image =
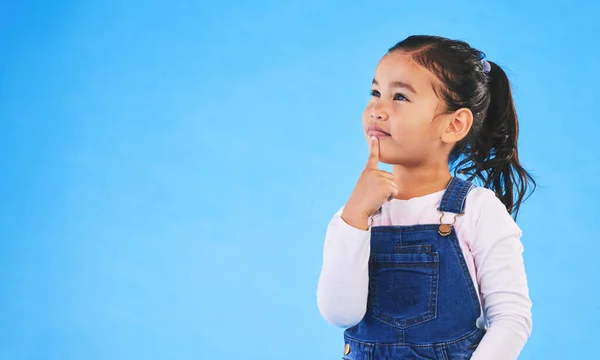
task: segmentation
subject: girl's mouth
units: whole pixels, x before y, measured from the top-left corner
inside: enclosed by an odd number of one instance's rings
[[[388,133],[383,129],[381,127],[372,125],[367,128],[367,134],[370,136],[374,136],[381,137],[390,136],[390,134]]]
[[[391,135],[384,132],[377,130],[369,130],[368,133],[369,136],[384,137],[390,136]]]

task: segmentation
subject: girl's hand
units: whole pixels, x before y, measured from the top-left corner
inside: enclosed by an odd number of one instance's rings
[[[376,213],[386,201],[389,201],[398,194],[398,189],[392,173],[378,169],[379,159],[379,145],[377,137],[372,135],[369,150],[370,154],[365,168],[362,172],[354,189],[348,201],[345,206],[341,216],[344,221],[350,225],[363,230],[368,230],[368,221],[369,217]]]

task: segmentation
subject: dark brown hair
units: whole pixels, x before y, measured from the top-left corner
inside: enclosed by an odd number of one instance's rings
[[[517,148],[518,132],[518,120],[507,75],[497,64],[486,60],[490,65],[490,71],[486,72],[482,64],[485,54],[462,41],[453,40],[437,36],[416,35],[409,37],[390,48],[388,52],[401,51],[411,54],[415,61],[433,73],[442,85],[440,89],[434,89],[446,106],[445,112],[452,112],[462,108],[469,108],[473,114],[473,124],[467,136],[455,145],[449,156],[449,165],[454,168],[454,173],[465,174],[470,182],[476,179],[485,187],[491,189],[503,203],[516,220],[521,203],[526,199],[525,194],[532,185],[530,196],[536,185],[534,178],[520,165]]]

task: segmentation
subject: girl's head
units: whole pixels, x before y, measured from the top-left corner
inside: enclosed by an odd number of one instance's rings
[[[379,137],[380,160],[388,164],[399,165],[405,168],[452,166],[455,172],[468,175],[469,180],[480,179],[485,187],[492,189],[516,218],[521,203],[530,184],[535,187],[535,181],[521,165],[517,155],[518,121],[507,76],[499,66],[490,61],[481,61],[486,55],[464,42],[433,36],[410,36],[390,49],[377,66],[372,87],[371,98],[363,114],[363,126],[367,135],[369,126],[378,126],[391,135]]]

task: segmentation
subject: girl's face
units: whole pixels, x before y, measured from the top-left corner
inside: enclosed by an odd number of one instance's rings
[[[379,139],[380,155],[380,161],[389,164],[396,164],[411,167],[417,166],[434,161],[439,161],[443,144],[440,138],[447,122],[444,116],[435,116],[443,109],[443,105],[434,92],[432,85],[438,81],[429,71],[412,60],[411,55],[398,51],[387,54],[381,59],[376,69],[372,87],[371,98],[364,111],[362,119],[365,135],[368,142],[370,138],[369,126],[377,126],[383,129],[390,136],[376,135]]]

